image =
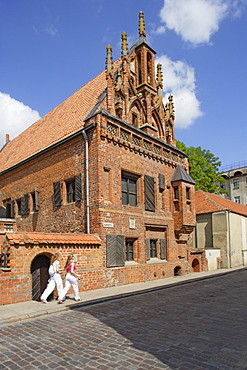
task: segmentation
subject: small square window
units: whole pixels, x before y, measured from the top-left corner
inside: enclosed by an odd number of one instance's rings
[[[234,196],[234,202],[240,204],[240,196],[236,196],[235,198]]]

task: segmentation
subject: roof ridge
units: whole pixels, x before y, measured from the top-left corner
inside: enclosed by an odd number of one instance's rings
[[[221,206],[217,203],[211,198],[207,195],[207,192],[202,191],[204,190],[198,189],[198,191],[199,191],[212,203],[217,207],[223,210],[227,209]],[[211,194],[210,192],[209,194]]]

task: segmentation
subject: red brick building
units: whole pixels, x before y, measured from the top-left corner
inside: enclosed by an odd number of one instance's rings
[[[192,249],[191,234],[196,224],[194,201],[194,182],[188,173],[188,163],[186,155],[176,148],[174,133],[174,111],[172,95],[164,107],[162,100],[162,79],[161,64],[155,69],[155,52],[150,46],[146,38],[143,16],[140,12],[139,25],[139,38],[132,47],[128,50],[127,35],[122,33],[122,56],[116,61],[112,62],[112,48],[107,46],[106,69],[45,116],[13,140],[7,142],[0,152],[0,236],[1,256],[0,279],[1,288],[0,303],[6,303],[32,299],[38,299],[47,282],[47,270],[51,256],[55,251],[59,252],[63,264],[68,253],[74,252],[77,256],[79,269],[83,275],[80,290],[93,289],[162,278],[207,268],[203,251]]]

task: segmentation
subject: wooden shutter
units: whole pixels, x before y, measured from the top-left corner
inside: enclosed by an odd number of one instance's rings
[[[146,260],[150,260],[150,238],[147,238],[146,241]]]
[[[146,175],[145,174],[144,181],[145,200],[145,210],[150,211],[155,211],[155,197],[154,182],[154,178],[150,176]]]
[[[14,204],[14,200],[11,200],[10,213],[10,217],[13,218],[15,217],[14,206],[15,202]]]
[[[40,210],[39,209],[39,200],[38,193],[39,195],[38,190],[38,189],[35,188],[34,193],[35,203],[36,211]]]
[[[29,194],[25,194],[21,199],[21,215],[24,215],[29,213]]]
[[[162,259],[166,259],[166,239],[160,239],[160,258]]]
[[[76,175],[75,180],[75,201],[78,201],[82,199],[82,179],[81,179],[82,177],[81,172],[80,174]]]
[[[53,183],[54,191],[54,204],[57,208],[57,206],[61,206],[62,199],[61,198],[61,186],[60,181],[58,181]]]
[[[107,235],[106,238],[106,266],[109,267],[120,267],[124,266],[125,263],[124,258],[124,236],[122,235]]]
[[[165,178],[164,174],[161,174],[160,172],[159,177],[159,188],[160,190],[164,190],[165,188]]]

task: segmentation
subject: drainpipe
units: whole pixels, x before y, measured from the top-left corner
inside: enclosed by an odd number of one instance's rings
[[[229,265],[231,269],[232,267],[232,258],[231,254],[232,250],[231,245],[231,231],[230,216],[230,211],[226,211],[228,212],[228,235],[229,251]]]
[[[85,142],[85,168],[86,196],[86,233],[89,234],[90,234],[90,213],[89,194],[89,165],[88,146],[88,137],[86,131],[87,131],[92,128],[97,124],[93,123],[89,125],[82,130],[82,134],[84,138]]]

